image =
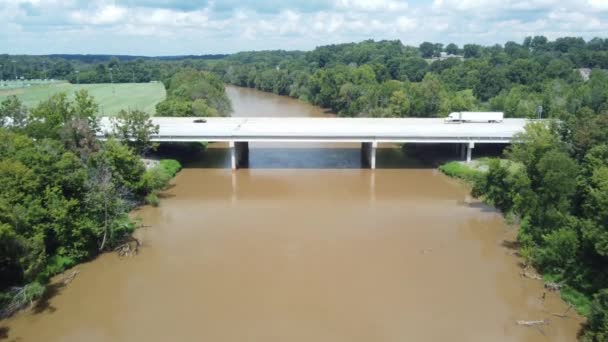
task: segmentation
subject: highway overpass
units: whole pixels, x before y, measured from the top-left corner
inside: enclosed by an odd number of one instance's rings
[[[159,127],[159,133],[151,137],[153,141],[162,142],[228,142],[232,152],[231,159],[233,169],[237,169],[241,163],[248,158],[248,142],[338,142],[361,143],[363,155],[371,168],[375,168],[376,149],[379,143],[452,143],[461,144],[462,157],[469,163],[475,144],[503,143],[511,143],[516,134],[522,132],[529,119],[506,119],[500,123],[445,123],[443,119],[435,118],[271,118],[258,117],[234,118],[152,117],[152,122]],[[101,137],[112,132],[112,123],[110,118],[101,118]]]

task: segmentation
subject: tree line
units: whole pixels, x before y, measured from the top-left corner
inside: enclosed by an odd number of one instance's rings
[[[137,111],[122,111],[113,123],[117,134],[100,143],[95,137],[99,131],[98,106],[86,91],[79,91],[71,102],[64,93],[55,95],[31,109],[24,107],[16,97],[9,97],[0,104],[0,201],[0,315],[7,315],[44,293],[44,286],[50,277],[77,263],[91,258],[100,253],[114,248],[130,235],[136,225],[128,216],[128,212],[164,186],[177,170],[174,164],[146,170],[140,156],[154,146],[148,137],[159,129],[150,123],[148,114]]]
[[[596,70],[608,68],[608,41],[597,38],[587,42],[580,38],[560,38],[552,42],[541,36],[527,38],[522,44],[513,42],[488,47],[472,44],[465,45],[462,49],[452,43],[444,48],[441,44],[424,43],[418,48],[403,45],[398,41],[374,41],[324,46],[309,52],[264,51],[238,53],[217,61],[203,61],[200,66],[219,75],[227,83],[294,97],[329,109],[342,116],[355,116],[424,117],[443,116],[452,111],[479,110],[504,111],[508,117],[560,117],[566,113],[589,105],[597,107],[603,95],[596,88],[603,88],[603,75]],[[436,55],[441,51],[462,54],[463,58],[448,58],[444,60],[429,61],[423,58]],[[600,79],[589,86],[578,68],[589,68],[595,70],[590,77]],[[585,102],[578,104],[580,98]],[[434,51],[428,52],[430,46]]]
[[[73,83],[125,83],[159,81],[163,79],[168,75],[175,72],[178,68],[190,66],[201,61],[221,59],[227,55],[177,56],[155,57],[94,55],[44,55],[40,56],[0,54],[0,80],[17,80],[46,79],[67,80]]]

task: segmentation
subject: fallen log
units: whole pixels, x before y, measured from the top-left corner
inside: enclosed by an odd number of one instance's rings
[[[524,271],[519,274],[522,276],[530,279],[537,280],[542,280],[542,277],[538,275],[531,273],[528,272],[524,270]]]
[[[549,290],[552,291],[558,291],[561,289],[562,285],[557,283],[549,282],[547,283],[545,283],[544,287]]]
[[[64,285],[66,285],[73,281],[76,276],[79,272],[79,270],[75,270],[69,275],[64,277],[62,281]]]
[[[534,320],[530,321],[522,320],[518,320],[517,323],[518,325],[527,326],[547,325],[550,323],[546,320]]]
[[[568,308],[564,311],[565,312],[561,314],[557,313],[552,313],[552,315],[563,318],[567,318],[568,317],[567,314],[572,308],[573,306],[570,304]]]
[[[115,248],[115,251],[118,253],[119,257],[124,257],[137,255],[139,247],[142,245],[140,241],[134,237],[130,236],[131,237],[128,237],[124,243]]]

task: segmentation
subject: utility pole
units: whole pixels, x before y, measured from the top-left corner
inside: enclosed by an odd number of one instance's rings
[[[133,70],[132,72],[132,78],[134,84],[135,82],[135,74]]]
[[[112,92],[115,93],[115,88],[114,90],[113,82],[112,67],[109,68],[109,69],[111,81],[112,87]]]
[[[16,60],[12,60],[14,72],[14,77],[16,81],[17,79],[16,64]]]
[[[77,84],[79,84],[79,70],[77,70],[75,71],[77,79]]]

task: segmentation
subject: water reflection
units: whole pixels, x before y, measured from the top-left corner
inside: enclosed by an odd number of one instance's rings
[[[362,157],[360,148],[340,147],[321,148],[315,147],[306,148],[302,147],[295,148],[287,147],[252,147],[249,153],[249,163],[241,166],[242,168],[257,169],[354,169],[367,168]],[[430,168],[432,164],[422,163],[414,157],[409,155],[401,148],[397,146],[392,148],[378,148],[376,168],[383,169],[426,168]],[[210,147],[196,155],[191,155],[186,163],[187,167],[202,168],[230,168],[230,150],[218,144]]]

